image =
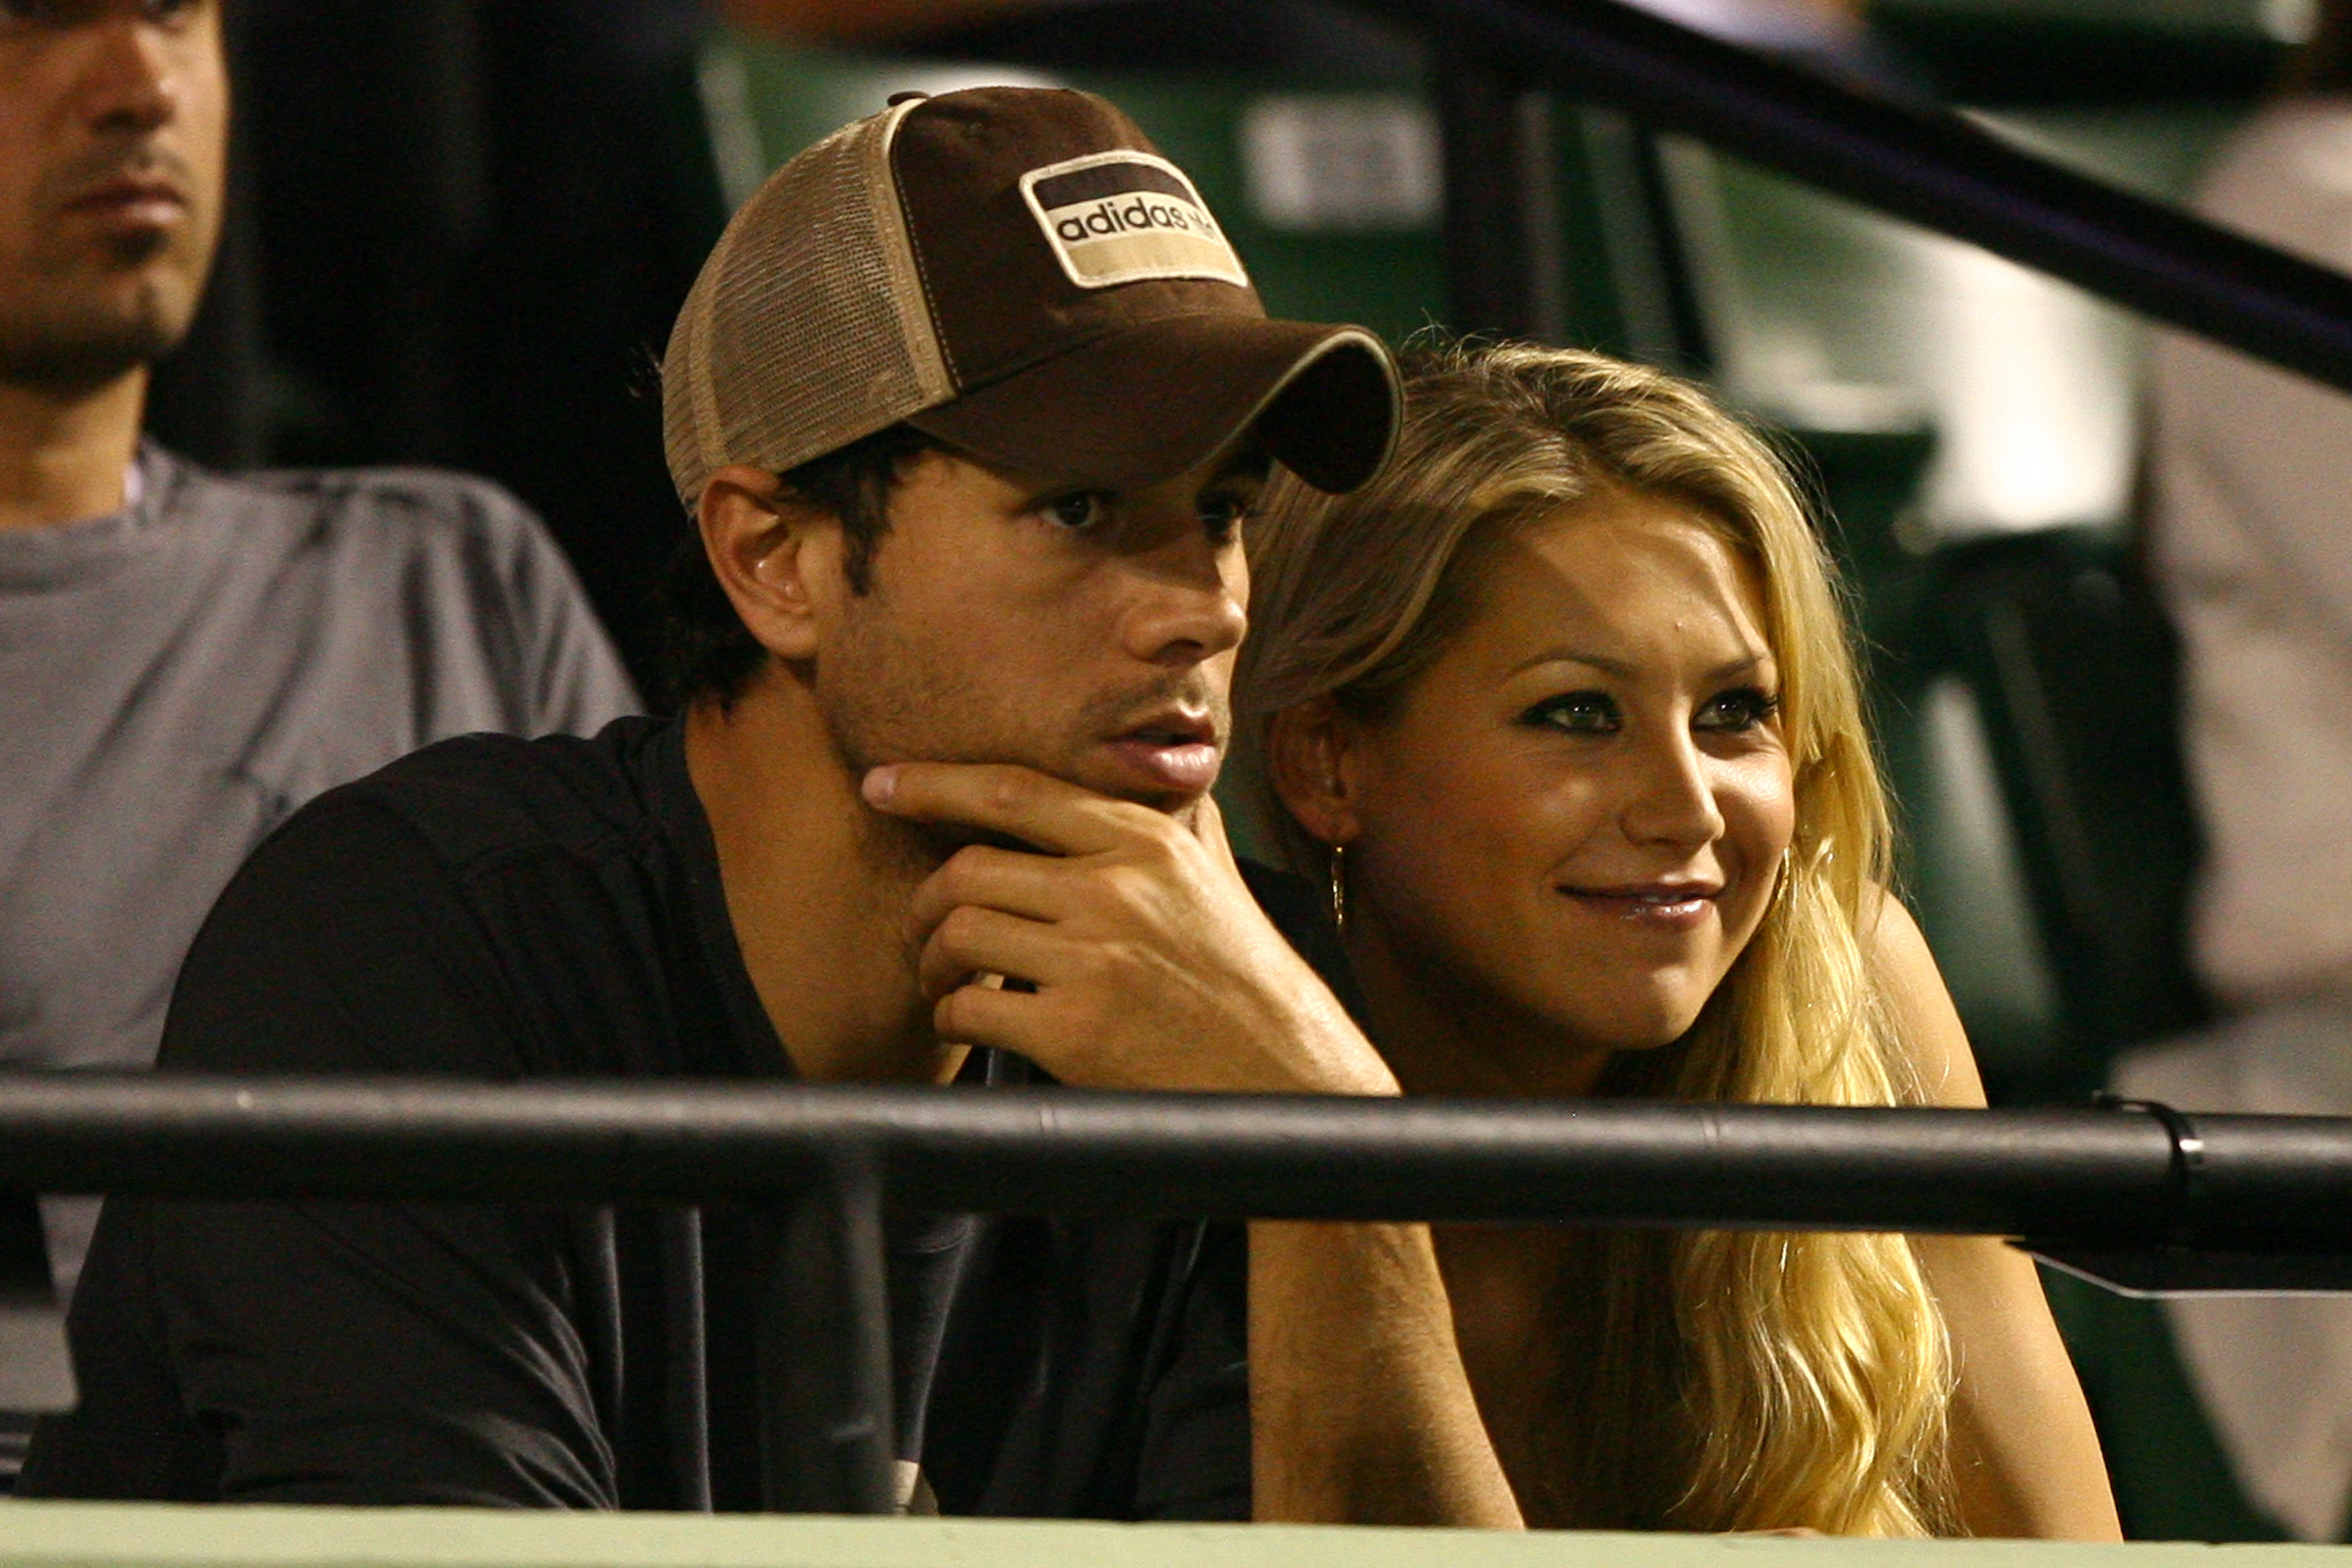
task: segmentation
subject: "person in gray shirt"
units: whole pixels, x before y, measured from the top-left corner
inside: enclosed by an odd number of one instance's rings
[[[309,797],[442,737],[475,731],[587,732],[637,707],[634,692],[564,561],[520,503],[484,482],[413,469],[215,477],[139,440],[149,369],[188,329],[219,233],[228,108],[218,0],[44,0],[0,5],[0,1066],[14,1068],[139,1068],[152,1064],[175,973],[195,930],[226,881],[261,838]],[[96,1204],[49,1201],[45,1212],[60,1288],[71,1289]]]

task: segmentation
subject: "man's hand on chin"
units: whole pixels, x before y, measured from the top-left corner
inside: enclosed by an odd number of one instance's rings
[[[1396,1094],[1396,1080],[1333,996],[1259,910],[1236,868],[1212,798],[1190,805],[1191,821],[1013,765],[908,763],[873,770],[863,788],[873,807],[909,820],[966,824],[1037,847],[1031,852],[977,844],[959,850],[917,890],[908,919],[941,1039],[1016,1050],[1066,1084],[1096,1088]],[[1248,1304],[1254,1514],[1261,1520],[1517,1526],[1520,1519],[1459,1362],[1445,1290],[1426,1226],[1255,1222],[1250,1226]],[[990,984],[996,974],[1035,988]]]
[[[1069,1085],[1097,1088],[1395,1094],[1394,1079],[1334,997],[1260,911],[1238,874],[1214,802],[1205,795],[1176,816],[1108,796],[1018,765],[913,763],[875,768],[864,780],[864,796],[876,809],[909,821],[961,825],[1037,847],[1034,852],[978,843],[958,850],[917,891],[908,918],[941,1039],[1015,1050]],[[994,988],[991,974],[1029,984]]]

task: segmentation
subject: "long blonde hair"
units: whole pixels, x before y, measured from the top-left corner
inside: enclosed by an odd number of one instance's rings
[[[1786,470],[1764,442],[1686,382],[1587,353],[1503,344],[1427,346],[1408,354],[1407,415],[1397,457],[1367,488],[1338,499],[1279,478],[1249,530],[1253,621],[1236,674],[1236,802],[1257,839],[1302,873],[1323,875],[1329,853],[1283,809],[1263,759],[1276,714],[1318,696],[1376,721],[1444,647],[1474,609],[1486,542],[1611,486],[1688,506],[1758,566],[1794,774],[1797,822],[1782,881],[1758,931],[1685,1036],[1667,1047],[1617,1057],[1600,1091],[1696,1100],[1881,1106],[1916,1099],[1859,934],[1887,878],[1890,828],[1832,567]],[[1560,1437],[1570,1495],[1547,1500],[1578,1524],[1706,1530],[1808,1527],[1832,1533],[1911,1535],[1948,1529],[1951,1517],[1945,1446],[1950,1374],[1944,1324],[1905,1237],[1883,1235],[1616,1232],[1589,1237],[1591,1345],[1566,1398],[1581,1430]]]

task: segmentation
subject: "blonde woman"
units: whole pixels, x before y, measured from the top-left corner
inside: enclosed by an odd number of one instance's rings
[[[1408,1093],[1648,1096],[1759,1102],[1981,1105],[1981,1089],[1958,1024],[1915,925],[1884,889],[1889,830],[1830,568],[1787,475],[1760,441],[1684,382],[1587,353],[1507,345],[1426,352],[1412,368],[1402,447],[1382,479],[1343,499],[1280,479],[1251,525],[1252,624],[1236,679],[1239,779],[1261,840],[1328,889],[1374,1038]],[[1479,1409],[1530,1525],[2116,1538],[2117,1525],[2087,1414],[2027,1260],[1991,1239],[1833,1235],[1594,1233],[1463,1227],[1440,1233],[1440,1262]]]

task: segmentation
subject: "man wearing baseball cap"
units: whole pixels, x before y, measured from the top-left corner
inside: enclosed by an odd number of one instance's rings
[[[682,310],[663,374],[669,461],[698,536],[673,584],[679,720],[620,721],[592,742],[470,738],[436,746],[311,805],[254,857],[200,934],[173,1000],[162,1061],[179,1069],[996,1083],[1042,1073],[1084,1087],[1394,1094],[1383,1063],[1250,895],[1207,796],[1227,733],[1226,683],[1244,623],[1241,523],[1269,460],[1335,490],[1362,482],[1389,449],[1398,394],[1385,350],[1360,329],[1269,321],[1193,184],[1108,103],[1079,93],[993,88],[898,102],[802,153],[737,215]],[[84,1408],[38,1434],[24,1489],[32,1494],[741,1509],[760,1507],[753,1339],[762,1231],[742,1214],[113,1203],[101,1225],[73,1323]],[[899,1447],[952,1512],[1507,1523],[1517,1517],[1461,1372],[1427,1231],[1410,1226],[1096,1224],[934,1217],[894,1220],[890,1240]]]

